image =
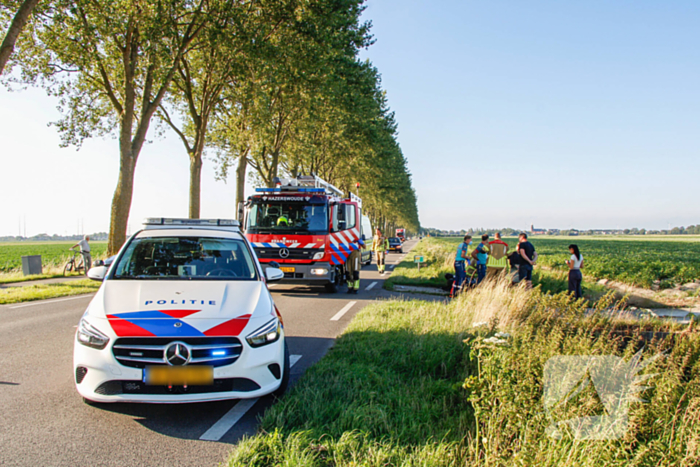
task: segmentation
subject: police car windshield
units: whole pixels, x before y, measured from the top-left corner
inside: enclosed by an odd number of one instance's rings
[[[262,234],[268,233],[305,234],[327,234],[329,226],[326,203],[313,204],[302,201],[258,200],[251,205],[248,216],[246,232]]]
[[[251,254],[244,242],[236,239],[203,237],[147,237],[133,239],[120,259],[114,270],[113,279],[196,280],[257,280],[257,274]]]

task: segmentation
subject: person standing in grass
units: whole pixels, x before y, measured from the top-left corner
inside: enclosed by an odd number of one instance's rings
[[[376,229],[376,234],[373,240],[372,249],[377,259],[377,264],[379,273],[383,275],[385,272],[385,260],[386,254],[389,248],[388,238],[384,237],[380,229]]]
[[[74,248],[79,247],[83,260],[84,269],[86,276],[88,271],[91,267],[92,262],[91,257],[91,249],[89,243],[90,237],[86,235],[78,242],[69,249],[70,251]]]
[[[473,253],[476,255],[477,265],[476,264],[477,272],[477,284],[482,282],[486,276],[488,256],[490,251],[489,246],[489,234],[485,234],[480,238],[483,238],[481,242]]]
[[[517,249],[520,255],[519,276],[519,281],[525,281],[528,289],[532,287],[532,272],[538,256],[534,246],[529,242],[526,233],[522,232],[519,236],[519,243]]]
[[[500,232],[496,232],[494,240],[489,242],[489,253],[487,261],[487,277],[497,277],[504,273],[508,264],[508,251],[509,247],[506,242],[502,241]]]
[[[454,296],[460,292],[466,279],[466,267],[469,263],[468,254],[468,248],[472,241],[470,235],[465,235],[462,243],[458,246],[454,264],[455,272],[455,277],[452,290],[452,295]]]
[[[568,247],[571,254],[570,260],[565,261],[569,268],[569,274],[568,289],[569,293],[573,293],[576,299],[581,298],[582,296],[582,277],[581,268],[583,264],[583,257],[579,251],[579,247],[575,244],[572,244]]]

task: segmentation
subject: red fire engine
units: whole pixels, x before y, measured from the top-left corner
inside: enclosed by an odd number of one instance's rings
[[[345,199],[343,191],[315,176],[301,176],[292,179],[278,179],[275,188],[256,188],[256,194],[248,198],[245,223],[246,235],[253,247],[264,269],[269,262],[277,262],[285,275],[282,282],[318,285],[324,285],[328,291],[335,292],[345,273],[345,264],[350,253],[364,246],[365,234],[362,230],[362,200],[352,193]]]

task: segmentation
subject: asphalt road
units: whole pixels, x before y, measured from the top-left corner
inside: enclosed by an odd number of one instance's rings
[[[72,371],[72,356],[75,328],[92,296],[84,296],[0,306],[0,466],[16,466],[212,466],[224,461],[233,446],[242,436],[255,434],[257,419],[273,402],[271,396],[251,401],[229,401],[176,405],[118,404],[86,405],[75,390]],[[346,294],[344,287],[338,294],[327,294],[321,288],[281,285],[272,285],[273,297],[282,314],[292,359],[291,384],[311,365],[321,358],[357,312],[374,300],[393,295],[382,288],[384,277],[378,274],[376,264],[364,267],[361,274],[361,292],[357,295]],[[387,259],[388,271],[404,256],[391,252]],[[415,245],[410,241],[404,247],[405,252]]]

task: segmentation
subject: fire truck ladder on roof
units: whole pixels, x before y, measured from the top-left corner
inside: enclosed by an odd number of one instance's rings
[[[317,176],[300,176],[296,178],[288,178],[280,179],[279,183],[281,191],[296,191],[295,188],[312,188],[318,190],[322,189],[331,194],[336,196],[343,197],[343,193],[341,190]]]

